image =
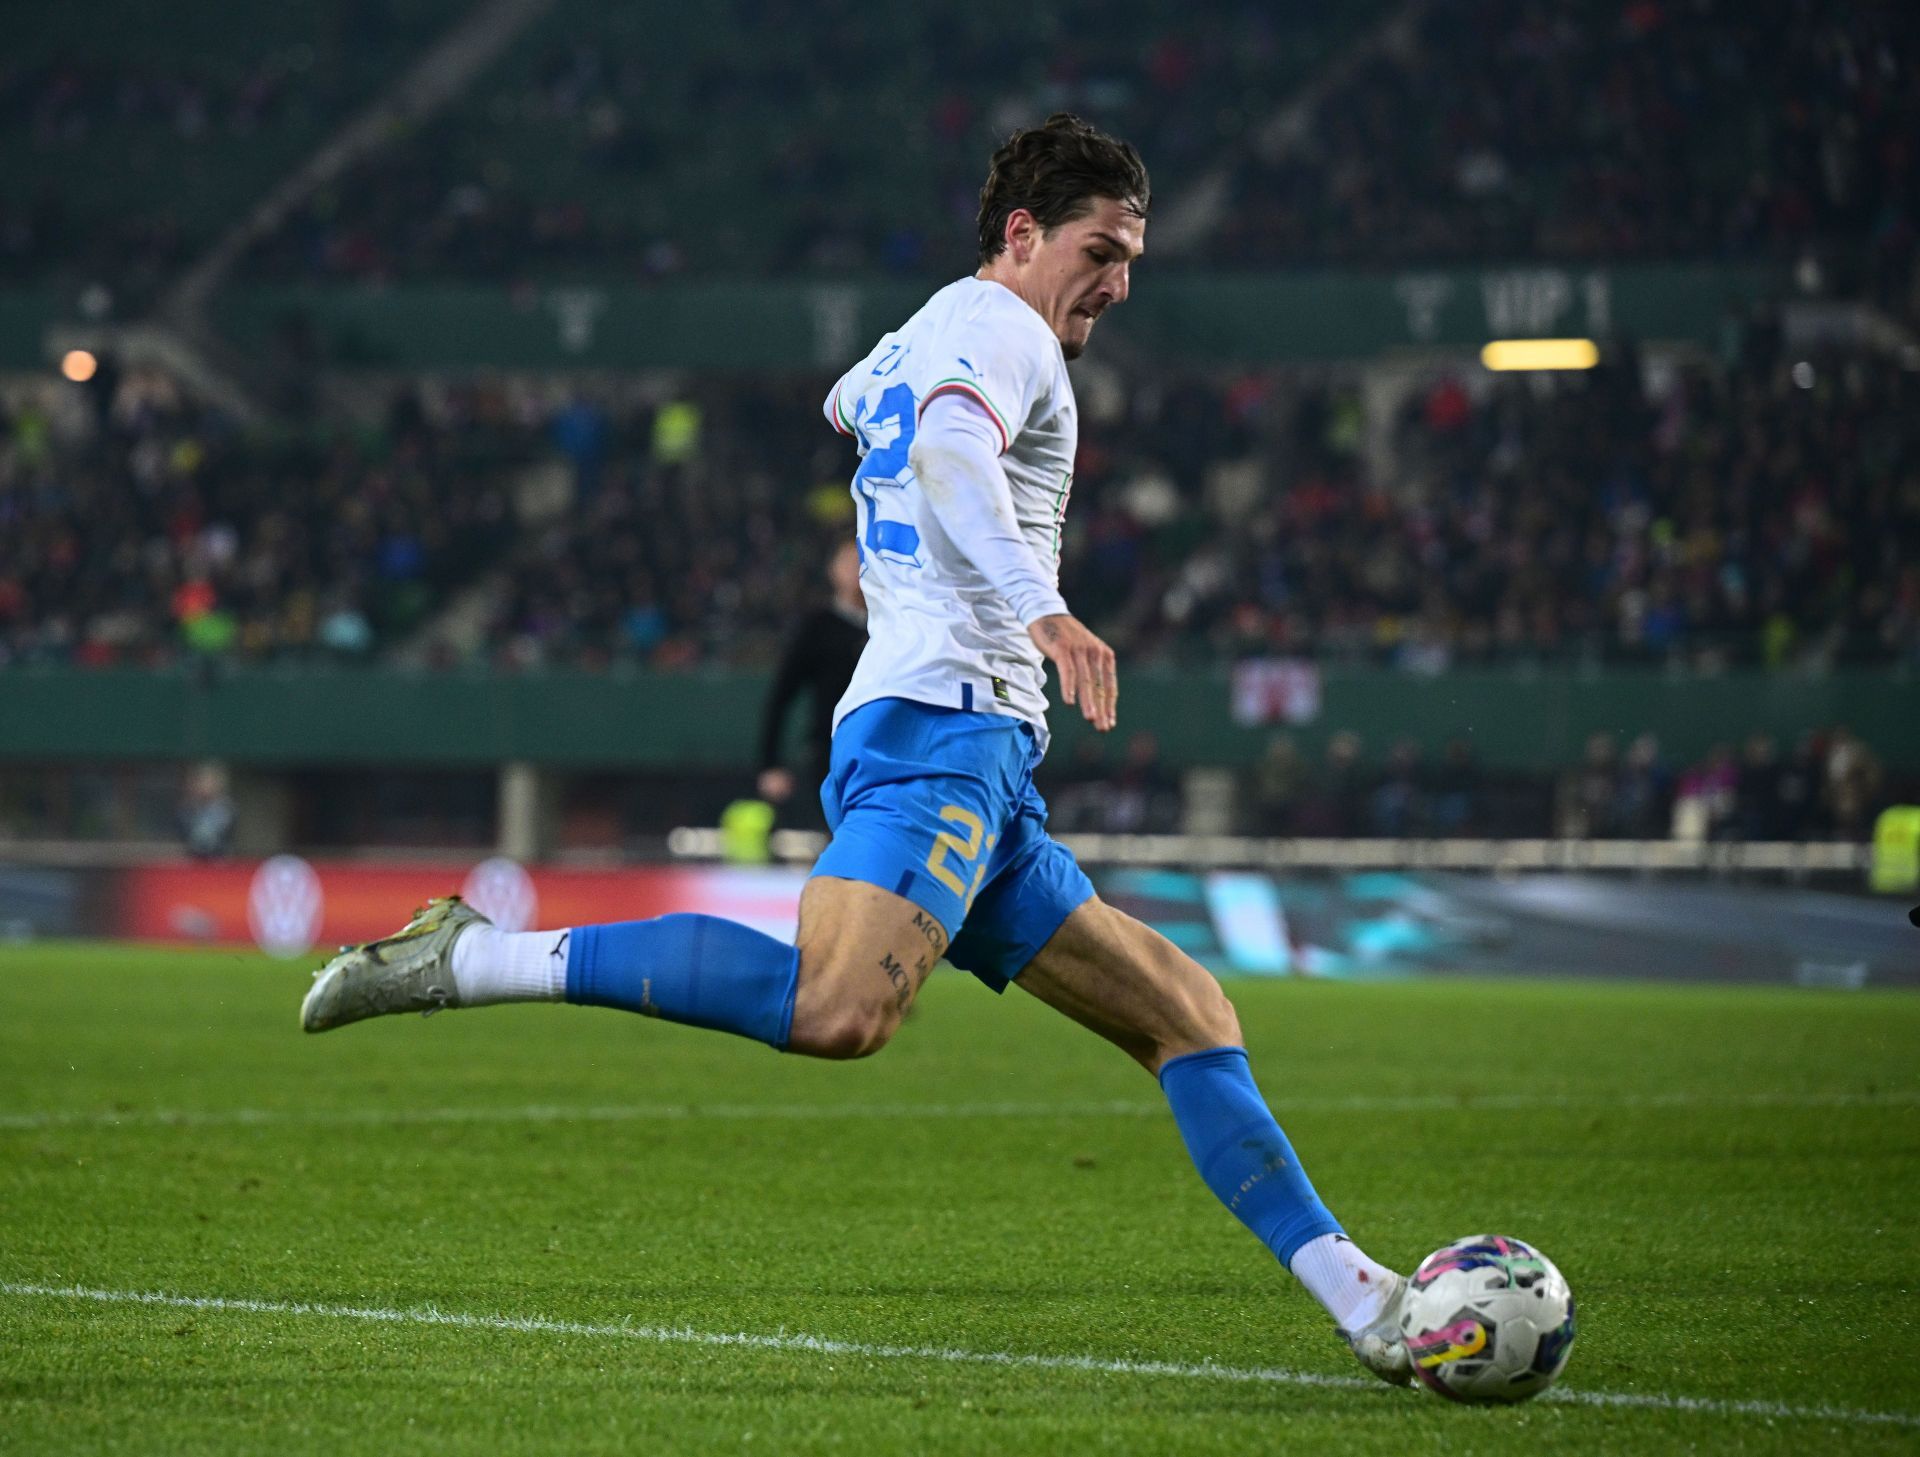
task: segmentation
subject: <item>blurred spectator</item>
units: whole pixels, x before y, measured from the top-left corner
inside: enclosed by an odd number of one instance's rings
[[[1293,833],[1298,804],[1310,769],[1291,734],[1278,733],[1271,736],[1252,776],[1249,829],[1252,833],[1271,836],[1283,836]]]
[[[1596,733],[1589,737],[1581,765],[1564,776],[1561,783],[1556,819],[1560,835],[1572,838],[1613,838],[1618,832],[1619,785],[1616,742],[1610,734]]]
[[[1430,810],[1433,833],[1440,836],[1469,836],[1483,832],[1483,777],[1472,742],[1464,736],[1456,736],[1445,743],[1440,764],[1432,771]]]
[[[1101,810],[1099,828],[1113,834],[1169,834],[1179,831],[1181,818],[1181,792],[1178,777],[1163,763],[1157,738],[1149,732],[1136,732],[1128,738],[1121,762],[1098,791]]]
[[[1671,822],[1671,777],[1661,757],[1657,737],[1649,731],[1635,736],[1617,780],[1611,823],[1624,837],[1639,839],[1661,838],[1668,833]]]
[[[1157,739],[1150,733],[1140,732],[1128,737],[1118,765],[1109,764],[1103,744],[1091,738],[1080,738],[1068,763],[1046,775],[1051,824],[1058,833],[1085,832],[1124,834],[1177,833],[1182,824],[1183,796],[1179,778],[1163,761]]]
[[[1104,789],[1108,773],[1104,743],[1091,736],[1082,736],[1075,741],[1070,754],[1062,756],[1056,749],[1044,763],[1040,772],[1045,780],[1044,791],[1049,807],[1049,820],[1055,832],[1091,831],[1099,828],[1103,807]]]
[[[1394,744],[1389,753],[1384,773],[1369,797],[1369,826],[1372,834],[1383,837],[1419,836],[1428,830],[1428,818],[1421,750],[1417,742],[1411,739],[1402,739]]]
[[[1739,770],[1729,745],[1714,745],[1702,762],[1682,772],[1676,784],[1672,817],[1672,837],[1681,840],[1726,839],[1735,827]]]
[[[867,641],[866,606],[860,583],[861,562],[855,542],[846,539],[831,553],[826,574],[831,601],[804,614],[793,628],[774,671],[761,723],[757,789],[763,800],[783,805],[801,789],[801,817],[810,821],[818,814],[817,786],[827,775],[833,712],[845,692]],[[792,705],[801,697],[807,697],[804,744],[797,774],[786,765],[782,745]]]
[[[1884,775],[1878,758],[1868,746],[1844,727],[1837,727],[1829,740],[1826,763],[1826,797],[1832,832],[1837,839],[1858,841],[1870,838],[1873,818],[1882,805],[1878,802]]]
[[[1296,819],[1297,831],[1300,835],[1342,837],[1360,834],[1365,823],[1364,810],[1369,786],[1362,758],[1362,744],[1358,734],[1342,729],[1329,738],[1320,773],[1312,779],[1300,797]]]
[[[188,853],[198,859],[217,858],[231,850],[235,814],[225,772],[218,764],[208,763],[195,767],[187,776],[184,784],[179,814],[182,833]]]
[[[1735,816],[1738,837],[1745,840],[1775,840],[1783,837],[1785,828],[1782,800],[1783,771],[1774,739],[1766,733],[1756,733],[1749,738],[1743,752],[1738,775]]]
[[[1791,755],[1780,771],[1777,782],[1778,818],[1775,826],[1781,839],[1797,841],[1815,838],[1823,828],[1821,808],[1826,788],[1819,742],[1809,733],[1798,740]]]

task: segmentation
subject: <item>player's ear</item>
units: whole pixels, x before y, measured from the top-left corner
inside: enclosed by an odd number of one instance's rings
[[[1015,263],[1023,264],[1029,260],[1040,237],[1041,229],[1034,215],[1026,209],[1014,209],[1009,215],[1005,227],[1004,239],[1010,256]]]

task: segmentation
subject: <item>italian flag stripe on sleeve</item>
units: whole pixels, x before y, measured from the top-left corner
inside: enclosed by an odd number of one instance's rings
[[[852,437],[855,433],[850,423],[846,421],[841,405],[840,388],[836,385],[833,398],[832,421],[836,429],[842,434]]]
[[[919,412],[923,413],[927,405],[936,397],[944,393],[962,393],[975,400],[984,408],[998,430],[1002,440],[1001,449],[1003,455],[1010,446],[1011,438],[1009,429],[1002,415],[973,381],[957,377],[952,377],[938,382],[930,388],[919,406]]]

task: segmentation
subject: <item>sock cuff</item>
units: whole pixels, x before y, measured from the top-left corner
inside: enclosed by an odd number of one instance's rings
[[[1269,1247],[1285,1268],[1299,1277],[1293,1269],[1294,1258],[1304,1247],[1315,1240],[1328,1235],[1345,1235],[1344,1227],[1322,1206],[1301,1211],[1271,1234]]]
[[[594,989],[594,976],[599,936],[599,926],[590,925],[573,928],[568,945],[565,975],[565,1000],[570,1003],[582,1004]]]
[[[1163,1089],[1169,1073],[1177,1068],[1186,1071],[1226,1065],[1236,1060],[1243,1064],[1248,1063],[1248,1055],[1244,1047],[1233,1045],[1224,1045],[1220,1047],[1180,1055],[1163,1063],[1157,1075]]]

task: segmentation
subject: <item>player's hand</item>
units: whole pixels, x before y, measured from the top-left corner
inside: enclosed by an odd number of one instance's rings
[[[1070,614],[1056,614],[1037,619],[1028,630],[1039,649],[1055,665],[1064,702],[1078,706],[1087,721],[1102,733],[1112,729],[1116,724],[1118,687],[1115,653],[1109,646]]]
[[[757,780],[757,786],[760,797],[770,803],[781,804],[791,797],[795,786],[794,776],[790,771],[779,767],[770,767],[761,771]]]

